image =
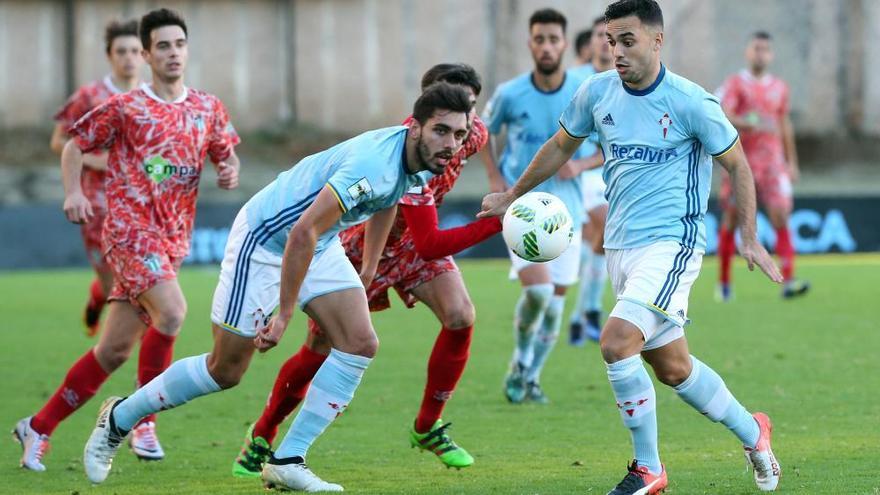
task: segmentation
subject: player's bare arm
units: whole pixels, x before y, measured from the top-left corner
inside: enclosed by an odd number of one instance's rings
[[[240,161],[234,151],[230,153],[229,157],[214,165],[217,172],[217,185],[222,189],[231,190],[236,188],[239,183],[239,179]]]
[[[484,197],[482,204],[482,210],[477,216],[481,218],[491,216],[500,216],[504,214],[507,208],[515,199],[529,191],[559,171],[559,169],[569,161],[584,139],[571,136],[561,128],[554,136],[543,145],[521,177],[513,187],[507,191],[499,193],[493,193]]]
[[[50,140],[50,149],[54,152],[60,155],[69,139],[65,131],[63,124],[57,123],[54,128],[52,136]],[[83,165],[89,168],[102,171],[107,169],[107,162],[108,152],[93,154],[84,154],[83,159]]]
[[[790,118],[787,114],[781,121],[780,124],[785,156],[791,181],[796,183],[799,178],[799,166],[798,157],[795,144],[794,128]]]
[[[749,270],[753,270],[756,264],[773,282],[783,283],[783,278],[778,268],[767,251],[760,243],[757,238],[756,219],[756,202],[754,180],[740,142],[738,141],[727,153],[715,158],[729,173],[735,189],[737,212],[742,241],[740,251],[743,258],[747,261]]]
[[[498,161],[497,146],[497,136],[490,133],[488,139],[488,146],[484,147],[482,151],[482,160],[489,180],[490,192],[494,193],[503,191],[507,188],[503,178],[497,166]]]
[[[359,275],[366,289],[369,286],[375,276],[381,256],[389,234],[393,226],[397,211],[397,205],[376,213],[365,223],[363,258]]]
[[[279,306],[276,314],[265,328],[260,331],[254,339],[256,347],[263,353],[277,344],[285,331],[296,307],[297,296],[314,255],[318,237],[338,222],[343,212],[336,197],[329,187],[324,187],[313,202],[296,222],[289,233],[282,259]]]
[[[85,222],[94,214],[90,203],[83,193],[81,186],[81,176],[83,164],[83,153],[73,140],[69,140],[64,146],[61,156],[62,180],[65,193],[63,208],[66,218],[71,222],[80,224]]]

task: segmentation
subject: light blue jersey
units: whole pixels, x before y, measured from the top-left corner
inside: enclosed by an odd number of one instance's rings
[[[648,88],[638,91],[626,87],[614,71],[600,73],[585,81],[560,119],[561,125],[570,136],[581,138],[596,132],[605,157],[604,176],[609,207],[606,226],[605,247],[609,249],[629,249],[665,240],[677,241],[687,248],[705,250],[706,237],[703,219],[706,213],[711,179],[712,159],[729,151],[738,139],[737,133],[724,114],[717,98],[696,84],[661,67],[657,80]]]
[[[570,76],[574,77],[576,80],[583,81],[596,73],[594,66],[590,63],[580,65],[568,68],[567,72]]]
[[[408,127],[396,126],[367,132],[339,144],[327,150],[304,158],[251,198],[245,206],[249,228],[255,242],[278,255],[283,254],[289,231],[302,214],[313,202],[324,187],[329,185],[344,212],[339,222],[318,238],[316,254],[322,252],[341,230],[366,221],[372,214],[395,205],[410,188],[424,184],[431,174],[426,171],[415,174],[408,173],[405,168],[405,143]]]
[[[526,73],[500,85],[486,107],[483,119],[490,133],[497,135],[506,126],[507,130],[506,143],[498,165],[505,182],[511,186],[518,180],[542,145],[558,131],[558,118],[571,100],[582,80],[567,73],[561,86],[554,92],[543,92],[534,85],[532,73]],[[560,198],[569,210],[577,229],[585,218],[580,178],[562,180],[555,176],[538,186],[536,190],[551,193]],[[595,146],[585,142],[574,155],[575,159],[588,157],[595,153]]]

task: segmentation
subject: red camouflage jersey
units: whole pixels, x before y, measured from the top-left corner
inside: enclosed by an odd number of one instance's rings
[[[147,84],[138,89],[115,96],[77,121],[70,131],[81,150],[86,153],[109,149],[106,187],[109,213],[104,225],[104,249],[109,250],[113,245],[136,239],[138,232],[149,232],[162,237],[168,256],[183,257],[188,253],[194,220],[199,179],[206,156],[216,163],[226,160],[240,140],[230,122],[226,109],[216,96],[186,87],[183,95],[173,102],[166,102],[157,97]]]
[[[376,276],[367,291],[371,310],[380,310],[388,307],[387,288],[401,283],[405,284],[404,291],[421,283],[441,272],[456,269],[450,257],[428,262],[421,259],[416,252],[414,242],[403,215],[399,211],[381,257]],[[408,193],[398,203],[402,205],[415,206],[439,206],[445,196],[452,188],[460,175],[467,158],[479,151],[488,142],[488,130],[479,118],[475,116],[472,128],[462,147],[449,162],[443,173],[430,179],[427,185]],[[347,255],[354,265],[359,268],[363,257],[364,234],[365,224],[360,224],[341,232],[340,236]],[[405,126],[412,122],[412,116],[403,121]],[[414,301],[407,300],[407,305],[411,306]],[[418,274],[420,270],[425,272],[423,277]]]
[[[785,160],[784,147],[780,130],[782,122],[789,112],[789,88],[783,80],[768,74],[758,79],[745,69],[725,80],[720,90],[720,97],[723,109],[755,125],[760,125],[763,130],[739,130],[743,148],[752,167],[760,169],[785,170]]]

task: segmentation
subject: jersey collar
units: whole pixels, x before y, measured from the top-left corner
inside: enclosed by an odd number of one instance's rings
[[[176,104],[181,103],[187,99],[188,95],[188,88],[184,85],[184,90],[182,94],[178,98],[173,101],[169,102],[162,99],[157,96],[146,82],[142,83],[141,88],[147,95],[147,96],[156,101],[162,103],[169,103]]]
[[[535,82],[534,72],[530,72],[530,81],[535,90],[542,94],[549,95],[554,94],[561,90],[564,86],[567,78],[567,71],[563,71],[563,79],[559,86],[555,90],[546,91],[542,90]]]
[[[108,73],[103,79],[103,83],[106,88],[113,94],[119,94],[124,92],[114,85],[111,77]]]
[[[753,82],[757,82],[761,84],[766,84],[771,81],[771,76],[768,72],[759,77],[755,77],[748,69],[742,69],[740,72],[741,77],[747,81]]]
[[[632,95],[637,96],[645,96],[653,92],[660,84],[663,80],[666,72],[665,65],[661,63],[661,67],[658,75],[656,80],[648,87],[641,90],[637,90],[633,89],[626,85],[626,83],[621,80],[621,83],[626,92]]]

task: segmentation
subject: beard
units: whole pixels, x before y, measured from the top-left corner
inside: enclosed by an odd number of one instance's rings
[[[561,62],[561,58],[551,62],[546,62],[536,61],[536,68],[539,73],[544,76],[549,76],[557,72],[560,66]]]
[[[432,155],[427,145],[423,143],[421,137],[416,146],[419,163],[421,169],[427,170],[433,174],[437,175],[441,174],[445,170],[445,166],[442,166],[432,161],[432,159],[436,154]]]

